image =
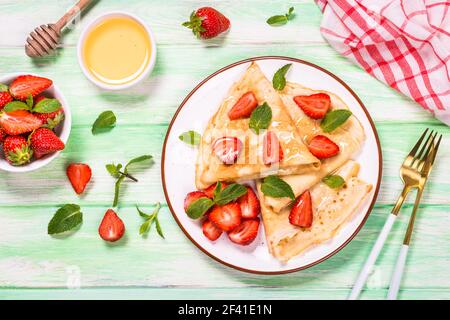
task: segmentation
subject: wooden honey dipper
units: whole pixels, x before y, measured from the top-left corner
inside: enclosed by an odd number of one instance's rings
[[[30,57],[40,57],[51,54],[56,48],[59,43],[61,35],[61,30],[80,12],[90,4],[93,0],[80,0],[76,5],[71,8],[68,12],[55,23],[52,24],[42,25],[31,32],[27,40],[25,47],[26,54]]]

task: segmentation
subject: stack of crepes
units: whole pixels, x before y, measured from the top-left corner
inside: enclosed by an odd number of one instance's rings
[[[300,95],[304,96],[320,92],[328,94],[331,100],[331,109],[348,109],[344,102],[333,93],[310,89],[298,84],[288,82],[282,91],[276,91],[257,64],[253,62],[240,80],[233,85],[228,95],[208,124],[201,141],[196,167],[196,187],[202,190],[219,181],[238,181],[255,179],[260,200],[262,216],[269,250],[273,256],[282,261],[287,261],[314,245],[332,238],[352,215],[371,190],[371,186],[358,178],[359,164],[351,160],[359,151],[365,139],[364,131],[358,119],[353,115],[342,125],[330,133],[324,133],[320,126],[320,121],[309,118],[295,103],[293,97]],[[229,120],[227,113],[240,97],[248,91],[253,91],[260,105],[265,102],[272,108],[272,120],[268,130],[276,133],[284,154],[283,159],[278,164],[266,165],[261,156],[262,137],[249,128],[249,119]],[[286,197],[276,198],[265,196],[261,190],[261,179],[269,175],[277,175],[290,185],[296,197],[309,190],[311,194],[313,209],[313,225],[308,228],[301,228],[290,224],[288,217],[292,200]],[[235,164],[222,164],[212,153],[212,144],[216,139],[230,134],[239,138],[243,143],[243,151]],[[310,140],[318,134],[326,136],[339,145],[340,151],[336,156],[321,161],[310,153],[307,146]],[[339,189],[332,189],[322,182],[323,177],[337,172],[345,181],[345,185]]]

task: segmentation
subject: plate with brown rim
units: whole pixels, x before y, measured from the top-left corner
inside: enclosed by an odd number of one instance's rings
[[[364,224],[372,209],[379,191],[382,171],[382,157],[379,139],[373,122],[366,108],[356,94],[340,79],[330,72],[314,64],[294,58],[277,56],[264,56],[239,61],[222,68],[206,78],[192,90],[182,102],[172,119],[167,132],[162,151],[161,170],[163,188],[168,206],[178,224],[187,237],[202,251],[218,262],[241,271],[260,274],[282,274],[301,270],[317,264],[334,255],[355,237]],[[179,135],[187,131],[192,130],[202,133],[211,117],[217,110],[232,84],[237,81],[253,61],[257,62],[264,74],[270,79],[277,70],[287,63],[292,63],[288,76],[289,81],[300,83],[311,88],[333,92],[341,98],[361,123],[365,131],[366,139],[360,152],[354,159],[362,165],[358,176],[374,186],[369,195],[350,219],[333,238],[312,247],[300,255],[285,263],[280,262],[269,254],[262,223],[257,237],[253,243],[247,246],[239,246],[230,242],[225,234],[213,243],[202,234],[201,221],[190,219],[184,211],[183,205],[186,194],[195,190],[195,165],[197,149],[179,141]]]

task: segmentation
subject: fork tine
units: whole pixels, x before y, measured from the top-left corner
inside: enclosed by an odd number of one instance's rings
[[[424,158],[419,166],[419,170],[423,173],[428,174],[427,171],[431,170],[431,166],[432,167],[439,147],[442,137],[442,135],[440,135],[438,140],[436,144],[434,144],[434,140],[437,136],[437,131],[432,142],[428,148],[426,153],[424,156]]]
[[[428,155],[431,148],[434,142],[434,140],[437,134],[437,132],[431,131],[425,143],[422,147],[419,153],[416,158],[421,160],[425,160],[425,159]],[[426,149],[426,151],[424,150]],[[425,151],[425,154],[424,152]]]
[[[423,140],[429,129],[428,127],[423,133],[422,135],[417,142],[410,152],[409,155],[409,156],[414,157]]]
[[[433,165],[435,160],[436,155],[441,141],[442,139],[442,135],[440,135],[438,140],[434,148],[434,153],[433,153],[431,165]]]

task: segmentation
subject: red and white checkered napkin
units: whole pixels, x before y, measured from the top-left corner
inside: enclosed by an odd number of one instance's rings
[[[374,77],[415,100],[427,110],[431,112],[444,123],[450,126],[450,0],[316,0],[324,15],[321,26],[322,35],[338,52],[358,64]]]

